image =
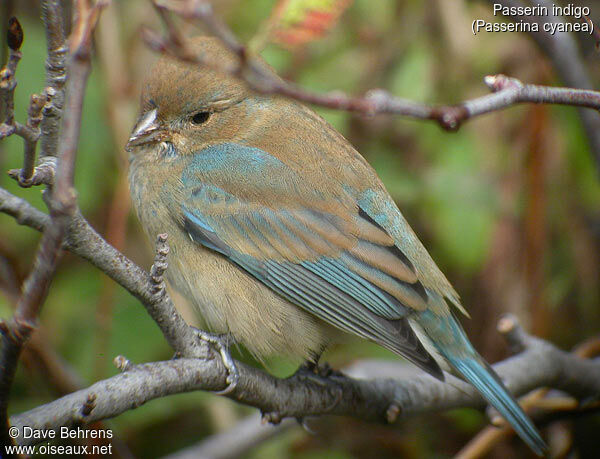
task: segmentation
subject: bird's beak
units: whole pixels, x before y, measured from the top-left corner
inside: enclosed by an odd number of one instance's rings
[[[130,152],[134,147],[146,144],[154,140],[159,132],[159,125],[157,121],[157,109],[155,108],[143,115],[138,121],[127,143],[125,149]]]

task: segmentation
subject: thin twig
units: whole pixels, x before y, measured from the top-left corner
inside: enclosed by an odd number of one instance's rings
[[[596,49],[600,51],[600,32],[595,26],[591,18],[586,15],[582,15],[581,21],[588,24],[591,28],[592,29],[595,42]]]
[[[19,184],[24,187],[31,186],[34,170],[36,155],[36,146],[41,133],[39,126],[42,119],[42,111],[45,105],[49,100],[46,94],[43,95],[33,94],[30,99],[30,104],[28,110],[28,114],[27,125],[28,131],[27,135],[19,133],[19,128],[16,132],[24,138],[24,163],[23,168],[19,176]]]
[[[13,318],[2,326],[2,346],[0,357],[0,401],[0,445],[12,444],[12,440],[8,434],[8,400],[19,357],[24,344],[37,325],[37,319],[56,269],[64,237],[72,217],[76,209],[76,197],[74,189],[74,172],[85,86],[90,68],[91,35],[101,8],[105,6],[105,2],[99,2],[85,14],[80,10],[77,30],[81,32],[73,37],[67,89],[67,106],[60,135],[58,160],[55,185],[51,190],[48,202],[50,212],[51,224],[46,226],[32,269],[24,284],[23,292],[18,302]],[[63,14],[60,9],[54,14]]]
[[[16,72],[17,66],[23,54],[19,50],[23,41],[23,32],[19,22],[14,16],[9,21],[7,36],[7,42],[9,46],[9,54],[8,61],[5,67],[0,70],[0,103],[2,107],[0,110],[4,115],[4,119],[0,125],[0,139],[8,136],[15,132],[14,117],[14,91],[17,84],[16,77]]]
[[[58,137],[65,97],[66,67],[66,60],[68,49],[65,39],[64,15],[63,4],[60,0],[42,0],[41,6],[45,29],[47,50],[46,69],[46,92],[50,99],[44,110],[44,115],[41,125],[42,135],[40,145],[41,151],[39,156],[56,156],[58,151]]]
[[[370,90],[364,97],[353,97],[338,91],[322,94],[308,91],[290,82],[284,80],[261,65],[249,55],[246,49],[220,19],[214,15],[210,4],[202,0],[189,0],[173,2],[155,1],[158,7],[168,32],[168,37],[164,38],[147,28],[143,29],[143,38],[150,48],[160,53],[171,55],[182,61],[213,68],[244,80],[252,90],[259,93],[280,95],[300,101],[324,107],[369,115],[382,114],[393,114],[418,119],[435,121],[445,130],[456,131],[464,121],[480,115],[526,102],[569,105],[585,107],[600,110],[600,92],[566,88],[558,88],[525,84],[515,79],[499,75],[486,77],[485,82],[494,89],[496,93],[463,102],[455,105],[442,105],[438,106],[420,103],[396,97],[381,89]],[[199,20],[239,58],[238,65],[227,67],[219,63],[207,61],[203,56],[193,52],[187,40],[164,12],[170,11],[181,16],[187,20]]]
[[[40,133],[39,125],[42,120],[42,111],[48,100],[48,94],[40,95],[35,94],[31,96],[28,111],[28,118],[25,126],[14,120],[14,90],[17,84],[15,76],[17,65],[21,57],[20,48],[24,38],[22,29],[17,19],[13,16],[9,21],[7,36],[7,42],[10,50],[8,63],[0,72],[0,97],[2,104],[0,111],[6,115],[4,121],[0,126],[0,139],[15,134],[24,139],[24,166],[19,175],[19,185],[26,187],[31,186],[35,162],[35,152]]]

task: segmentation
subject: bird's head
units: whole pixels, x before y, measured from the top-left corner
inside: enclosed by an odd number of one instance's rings
[[[188,154],[215,143],[229,141],[250,123],[258,100],[261,107],[268,100],[253,93],[242,80],[221,69],[234,69],[238,65],[238,58],[217,39],[210,37],[196,37],[190,40],[190,50],[208,64],[204,65],[183,62],[168,56],[161,56],[148,75],[142,89],[141,108],[139,117],[125,148],[135,155],[149,151],[162,151],[164,155],[175,154]],[[266,65],[260,58],[256,58],[259,65]]]

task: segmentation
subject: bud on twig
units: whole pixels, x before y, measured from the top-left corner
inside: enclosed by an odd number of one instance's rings
[[[19,22],[16,17],[11,17],[8,22],[7,37],[7,43],[10,49],[14,51],[18,51],[22,45],[24,37],[22,28]]]

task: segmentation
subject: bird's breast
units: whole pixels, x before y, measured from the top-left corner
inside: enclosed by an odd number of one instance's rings
[[[260,358],[272,355],[286,355],[296,359],[306,360],[320,354],[331,340],[339,341],[337,330],[284,299],[224,257],[213,251],[198,245],[184,235],[175,239],[170,238],[171,251],[169,258],[168,278],[173,287],[189,300],[198,311],[210,329],[218,333],[231,333],[236,341],[242,344],[254,355]]]

